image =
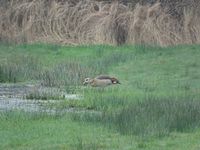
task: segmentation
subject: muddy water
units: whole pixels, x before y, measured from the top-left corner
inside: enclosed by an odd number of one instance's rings
[[[35,85],[27,85],[7,84],[0,84],[0,111],[20,110],[27,112],[46,112],[51,114],[58,113],[65,113],[70,112],[74,113],[75,112],[77,113],[88,112],[89,110],[76,108],[68,108],[60,110],[53,108],[51,108],[47,107],[47,106],[62,102],[62,100],[30,100],[26,99],[26,95],[30,94],[33,90],[38,89],[42,91],[48,90],[43,87],[38,87]],[[71,94],[63,93],[65,98],[69,100],[82,100],[82,96],[74,94]],[[90,110],[90,112],[93,113],[100,113],[98,112],[92,111]]]
[[[44,106],[41,105],[38,100],[27,100],[25,99],[26,95],[30,93],[34,87],[33,85],[26,85],[8,84],[0,84],[0,111],[20,110],[22,110],[28,112],[37,112],[43,110],[44,110]]]

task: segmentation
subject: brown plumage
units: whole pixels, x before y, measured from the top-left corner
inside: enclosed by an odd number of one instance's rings
[[[92,79],[90,78],[85,78],[84,82],[82,83],[85,85],[89,84],[90,85],[94,87],[103,87],[115,84],[120,84],[119,80],[117,78],[108,76],[106,75],[102,75],[98,76]]]

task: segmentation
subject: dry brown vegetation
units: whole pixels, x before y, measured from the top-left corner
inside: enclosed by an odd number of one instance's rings
[[[50,1],[46,0],[0,0],[0,41],[21,43],[44,42],[67,44],[113,44],[117,45],[124,44],[152,44],[164,46],[179,44],[193,44],[200,43],[200,22],[199,3],[194,0],[184,1],[186,0],[178,1],[174,0],[172,4],[169,0],[162,0],[159,2],[149,1],[149,3],[144,3],[145,0],[139,2],[139,0],[129,3],[129,1],[112,1],[75,0],[54,0]]]

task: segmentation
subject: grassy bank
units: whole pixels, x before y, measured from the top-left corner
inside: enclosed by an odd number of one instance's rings
[[[12,112],[8,114],[1,115],[0,131],[1,135],[0,146],[1,149],[72,149],[70,150],[82,149],[86,150],[91,149],[110,149],[115,148],[120,149],[124,147],[124,142],[128,143],[131,142],[127,137],[121,137],[117,132],[104,128],[98,124],[92,124],[84,122],[75,122],[69,119],[68,115],[62,118],[43,115],[38,115],[25,114],[17,112]],[[120,143],[117,142],[120,138]]]
[[[8,114],[1,114],[0,131],[0,149],[13,149],[17,150],[28,149],[64,149],[77,150],[112,149],[117,149],[121,150],[130,149],[130,150],[134,149],[139,150],[139,149],[158,150],[160,149],[165,150],[173,149],[180,150],[194,150],[199,149],[200,145],[199,146],[200,131],[195,129],[195,132],[189,133],[181,133],[173,132],[170,136],[161,138],[155,138],[147,139],[139,138],[135,136],[128,136],[122,135],[118,132],[116,130],[107,128],[98,123],[92,123],[69,120],[69,116],[61,117],[51,117],[38,115],[25,114],[17,112],[12,112]]]
[[[68,107],[79,108],[95,111],[100,111],[103,115],[95,115],[87,113],[79,113],[61,116],[33,115],[21,113],[1,113],[1,130],[3,139],[1,144],[3,149],[25,149],[29,146],[34,149],[38,148],[43,149],[54,148],[61,149],[198,149],[200,146],[197,140],[200,135],[199,126],[200,128],[200,69],[200,56],[199,45],[169,47],[165,48],[145,46],[125,46],[117,47],[101,45],[91,46],[76,46],[78,47],[40,44],[24,45],[10,45],[0,44],[0,82],[7,83],[15,82],[19,84],[24,82],[39,83],[44,86],[57,88],[68,93],[73,93],[83,95],[83,100],[71,101],[66,98],[60,103],[49,107],[61,110]],[[117,77],[122,84],[118,86],[111,86],[103,89],[87,87],[82,86],[82,82],[85,77],[93,77],[100,74],[108,74]],[[41,99],[39,91],[36,90],[29,98]],[[60,99],[59,95],[51,95],[45,95],[45,99]]]

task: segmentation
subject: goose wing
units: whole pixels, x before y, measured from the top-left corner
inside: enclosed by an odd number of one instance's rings
[[[111,79],[111,77],[107,75],[100,75],[96,77],[94,78],[96,79]]]

